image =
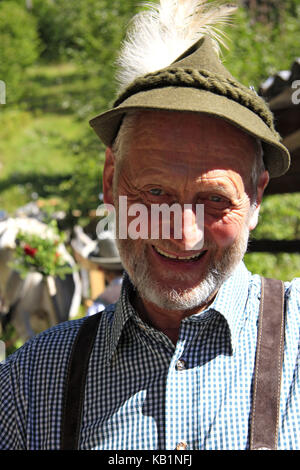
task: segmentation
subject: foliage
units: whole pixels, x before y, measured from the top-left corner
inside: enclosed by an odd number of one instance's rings
[[[9,323],[5,326],[5,330],[4,328],[3,330],[0,324],[0,334],[1,342],[2,340],[5,344],[5,357],[7,357],[12,354],[24,344],[24,340],[18,337],[18,335],[13,325]]]
[[[300,203],[300,192],[293,194],[285,194],[265,196],[262,203],[258,225],[251,235],[251,238],[278,240],[283,239],[287,240],[300,239],[300,215],[299,211]],[[249,270],[253,272],[264,276],[287,280],[291,280],[295,277],[300,277],[300,254],[278,253],[279,254],[262,253],[248,253],[245,257],[245,262]]]
[[[78,217],[80,217],[80,223],[83,225],[88,223],[90,213],[96,211],[102,197],[102,170],[104,159],[104,150],[98,138],[90,135],[90,132],[87,132],[84,138],[79,141],[73,143],[73,151],[74,163],[76,170],[70,179],[64,181],[60,184],[58,189],[62,196],[69,201],[69,213],[78,212]]]
[[[266,253],[246,253],[244,260],[247,267],[251,272],[257,274],[267,277],[271,277],[286,281],[290,281],[296,277],[300,277],[300,258],[299,254],[280,253],[276,254]]]
[[[287,240],[300,239],[300,215],[299,211],[300,205],[300,193],[294,194],[285,194],[265,196],[261,207],[259,224],[253,233],[253,236],[258,239],[263,238],[278,240],[283,239]]]
[[[24,73],[27,67],[34,63],[37,59],[39,55],[40,47],[35,19],[23,8],[15,2],[9,0],[0,2],[0,38],[1,50],[0,73],[0,79],[4,81],[6,85],[6,103],[18,102],[24,93]]]
[[[102,187],[101,172],[104,159],[104,148],[95,133],[89,128],[88,120],[109,107],[115,95],[114,61],[129,20],[139,8],[137,1],[105,0],[33,0],[33,9],[29,12],[24,11],[25,0],[16,0],[20,11],[37,26],[43,46],[42,61],[27,70],[21,85],[26,87],[26,93],[20,97],[17,109],[7,105],[1,109],[0,124],[0,146],[1,164],[0,199],[1,209],[12,211],[29,201],[32,195],[45,198],[57,198],[68,215],[68,223],[87,224],[89,213],[97,208]],[[299,33],[299,0],[290,0],[285,3],[285,10],[280,11],[281,21],[279,25],[271,26],[253,22],[246,9],[240,8],[227,32],[230,39],[228,51],[224,51],[225,64],[233,74],[247,86],[253,85],[257,88],[271,73],[289,67],[299,52],[297,40]],[[253,235],[257,238],[293,238],[299,236],[299,195],[267,196],[263,203],[259,224]],[[281,271],[284,278],[288,272],[298,274],[296,255],[278,256],[258,253],[246,255],[247,262],[256,273],[267,269],[271,276]],[[13,14],[15,1],[0,0],[0,12],[2,6],[9,3],[10,12],[1,15],[0,24]],[[19,20],[16,14],[13,22],[20,32]],[[10,69],[10,63],[5,55],[2,62]],[[71,218],[74,211],[82,216],[78,219]]]
[[[91,117],[95,113],[99,113],[107,107],[115,95],[116,85],[114,79],[114,62],[128,21],[137,10],[136,1],[123,2],[118,0],[71,0],[35,0],[32,12],[38,22],[38,27],[44,46],[43,56],[46,61],[52,60],[56,62],[69,60],[74,61],[81,66],[81,70],[86,76],[86,80],[94,79],[96,87],[90,90],[88,84],[83,83],[82,91],[86,92],[78,102],[78,110],[79,118]]]
[[[43,56],[45,58],[56,61],[69,59],[73,49],[77,47],[77,36],[78,22],[77,22],[80,10],[79,2],[73,2],[73,9],[71,6],[71,2],[67,0],[68,1],[35,0],[33,6],[32,12],[37,20],[39,33],[44,45]]]
[[[76,0],[76,3],[72,0],[34,0],[32,13],[37,19],[41,37],[45,45],[44,56],[48,59],[56,61],[60,59],[72,58],[81,54],[85,59],[91,59],[95,62],[103,63],[111,60],[112,51],[116,51],[119,45],[125,25],[136,10],[136,2],[132,1],[127,2],[123,2],[119,0]]]
[[[71,267],[67,264],[60,251],[60,244],[64,242],[65,237],[64,233],[58,230],[56,220],[49,223],[49,230],[42,235],[40,235],[19,231],[16,238],[16,247],[14,255],[14,260],[11,265],[12,268],[19,272],[22,277],[26,278],[27,274],[33,271],[41,273],[44,276],[56,276],[63,279],[65,275],[73,271]]]
[[[293,9],[296,14],[290,14],[288,9],[281,11],[281,22],[274,26],[273,24],[262,24],[258,22],[253,22],[247,10],[240,7],[233,20],[233,25],[227,28],[226,33],[230,39],[228,43],[229,49],[224,55],[224,64],[229,69],[233,76],[240,80],[244,85],[259,88],[259,84],[269,76],[281,70],[289,69],[294,60],[299,56],[299,48],[297,38],[299,35],[300,11],[300,4],[296,5],[289,5],[289,10]]]

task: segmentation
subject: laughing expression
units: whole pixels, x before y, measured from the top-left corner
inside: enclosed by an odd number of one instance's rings
[[[153,204],[179,204],[182,208],[182,235],[179,239],[175,237],[174,222],[170,224],[170,237],[154,239],[148,238],[118,240],[118,245],[123,264],[141,297],[162,307],[172,309],[194,308],[208,301],[243,257],[246,250],[249,230],[255,227],[251,198],[253,190],[250,176],[257,150],[257,143],[252,137],[223,120],[209,116],[187,113],[149,112],[137,114],[134,130],[128,142],[125,156],[116,164],[112,151],[108,149],[103,183],[106,202],[113,202],[118,210],[118,196],[126,196],[128,207],[134,204],[142,204],[148,208],[148,215]],[[204,225],[200,228],[196,214],[197,203],[204,206]],[[262,180],[258,194],[262,194],[266,182]],[[121,165],[112,177],[114,164]],[[198,248],[199,242],[204,235],[204,243]],[[133,220],[128,216],[127,225]],[[152,226],[149,215],[148,226]],[[188,205],[188,209],[184,210],[184,205]]]

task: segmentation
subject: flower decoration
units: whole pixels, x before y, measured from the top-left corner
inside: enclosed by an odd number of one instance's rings
[[[74,268],[70,267],[64,258],[61,250],[62,244],[64,241],[64,234],[58,230],[56,222],[52,221],[48,226],[49,230],[43,234],[40,235],[19,231],[16,238],[16,245],[13,264],[11,262],[11,267],[20,273],[23,278],[25,278],[29,272],[38,272],[45,276],[50,276],[64,278],[66,274],[73,272]]]
[[[32,257],[35,257],[35,253],[37,252],[37,248],[33,248],[33,247],[27,244],[25,244],[23,249],[25,253],[26,254]]]

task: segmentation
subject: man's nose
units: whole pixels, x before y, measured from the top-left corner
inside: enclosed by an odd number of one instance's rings
[[[196,208],[194,208],[190,205],[185,205],[183,211],[183,220],[182,235],[182,239],[185,245],[185,250],[198,250],[203,247],[204,239],[204,219],[203,206],[198,204]]]

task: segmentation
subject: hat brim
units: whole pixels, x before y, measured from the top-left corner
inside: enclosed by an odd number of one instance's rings
[[[134,94],[121,103],[119,106],[101,114],[90,120],[90,124],[100,138],[106,146],[111,146],[119,130],[123,117],[128,111],[149,110],[205,113],[217,117],[221,118],[238,127],[247,133],[261,140],[263,145],[265,166],[268,170],[271,177],[277,177],[282,175],[288,170],[290,163],[290,156],[287,148],[282,145],[270,129],[259,116],[246,107],[231,99],[205,90],[189,87],[180,87],[168,86],[161,88],[156,88]]]

